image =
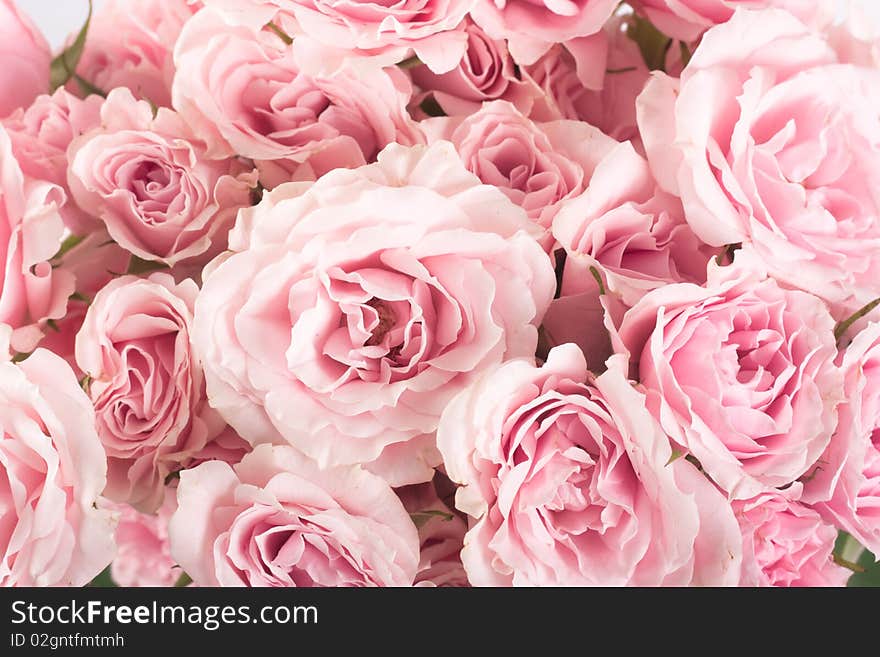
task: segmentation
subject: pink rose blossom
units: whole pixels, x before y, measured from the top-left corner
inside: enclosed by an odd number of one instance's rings
[[[645,397],[627,381],[619,359],[598,379],[589,374],[582,354],[574,344],[554,348],[541,369],[524,359],[506,363],[454,399],[444,412],[437,438],[450,477],[464,486],[457,491],[456,506],[473,518],[461,556],[471,583],[478,586],[541,585],[733,585],[740,577],[741,537],[731,509],[718,490],[685,459],[673,459],[669,440],[645,408]]]
[[[374,59],[383,64],[394,64],[405,59],[413,53],[433,71],[440,74],[450,71],[458,64],[465,49],[466,35],[459,28],[475,0],[405,0],[392,4],[358,1],[343,4],[332,0],[206,0],[205,4],[219,10],[227,21],[257,29],[272,21],[293,39],[293,46],[302,61],[308,62],[308,71],[329,73],[348,60]]]
[[[842,365],[845,378],[844,401],[839,410],[839,423],[829,446],[812,472],[804,478],[804,498],[829,521],[844,529],[875,554],[880,554],[880,324],[872,323],[859,332],[843,354]]]
[[[697,39],[703,31],[713,26],[727,22],[738,8],[749,9],[777,8],[786,10],[805,21],[809,21],[818,26],[826,25],[834,16],[837,3],[833,0],[629,0],[630,4],[643,14],[664,33],[675,38],[690,41]]]
[[[397,493],[417,527],[421,546],[419,567],[415,582],[416,586],[444,586],[463,587],[469,585],[460,557],[464,536],[467,530],[467,524],[439,498],[433,482],[429,482],[396,489]]]
[[[106,93],[117,87],[126,87],[138,98],[148,100],[159,106],[168,107],[171,103],[171,86],[174,76],[173,47],[185,23],[200,7],[201,3],[196,0],[107,0],[97,7],[91,20],[85,45],[76,72],[82,79]],[[67,87],[72,91],[83,91],[74,79]]]
[[[68,157],[67,149],[75,138],[98,127],[101,121],[100,110],[103,100],[98,96],[90,96],[84,100],[80,100],[63,89],[59,89],[52,96],[44,95],[37,98],[31,106],[16,112],[3,121],[12,143],[13,151],[25,175],[31,179],[47,181],[64,189],[67,196],[66,201],[60,209],[65,225],[76,234],[84,234],[93,224],[95,220],[86,215],[72,202],[67,184]]]
[[[396,68],[347,69],[326,77],[313,77],[303,73],[293,52],[274,33],[226,25],[217,13],[205,9],[188,23],[175,51],[178,70],[174,85],[174,105],[207,143],[210,157],[243,156],[258,160],[264,185],[270,188],[295,178],[296,165],[311,163],[316,170],[312,179],[336,167],[353,168],[374,160],[377,153],[389,143],[415,144],[421,139],[417,127],[405,109],[413,91],[405,74]]]
[[[113,524],[109,514],[95,506],[106,480],[106,464],[102,448],[94,429],[94,411],[70,369],[58,356],[40,348],[19,364],[0,363],[0,506],[3,510],[3,521],[0,525],[0,586],[83,586],[100,573],[114,557]]]
[[[224,422],[206,405],[202,370],[189,342],[192,310],[199,289],[190,279],[176,285],[170,275],[155,272],[148,279],[126,276],[115,279],[98,293],[87,312],[75,346],[77,364],[88,375],[87,386],[96,414],[98,432],[108,457],[108,483],[104,494],[113,501],[126,502],[145,512],[152,512],[161,505],[166,477],[184,465],[225,429]]]
[[[52,55],[50,48],[42,34],[25,13],[17,8],[15,0],[0,0],[0,118],[6,117],[16,109],[28,107],[39,94],[48,93],[50,84],[49,78]]]
[[[447,140],[453,143],[467,169],[476,175],[483,183],[495,186],[528,213],[530,219],[548,234],[554,217],[565,205],[583,194],[596,167],[603,157],[614,148],[616,142],[588,124],[575,121],[561,121],[537,124],[524,116],[512,105],[503,100],[484,104],[481,110],[467,117],[440,118],[423,121],[422,125],[430,141]],[[546,241],[549,249],[553,242],[552,238]]]
[[[648,290],[683,281],[701,283],[705,281],[708,260],[718,253],[699,241],[686,223],[680,201],[659,189],[646,162],[628,142],[622,143],[594,138],[591,146],[582,146],[583,150],[592,149],[594,162],[588,184],[582,194],[564,202],[552,221],[552,233],[567,254],[562,290],[563,295],[579,294],[596,284],[588,269],[595,266],[603,276],[606,287],[627,305],[632,307]]]
[[[114,582],[120,587],[170,587],[175,585],[183,573],[171,557],[168,527],[171,516],[177,507],[174,489],[165,494],[165,501],[155,514],[143,514],[128,505],[107,503],[108,508],[115,512],[119,518],[115,536],[117,547],[117,554],[111,565],[111,575]]]
[[[773,490],[762,493],[751,499],[735,501],[733,507],[743,532],[743,575],[740,586],[807,586],[812,587],[845,586],[851,572],[835,564],[831,558],[838,531],[832,526],[824,523],[816,512],[791,498],[791,488],[785,493]]]
[[[382,479],[356,466],[323,469],[292,447],[261,445],[234,467],[216,460],[182,472],[178,490],[178,507],[170,522],[171,555],[199,586],[287,586],[306,587],[345,586],[411,586],[418,568],[419,540],[415,526],[394,492]]]
[[[117,89],[110,93],[101,110],[102,127],[75,140],[70,147],[69,186],[79,207],[103,221],[111,237],[127,250],[144,259],[158,261],[171,266],[181,261],[205,261],[225,247],[225,238],[238,209],[251,203],[251,192],[256,183],[256,173],[236,159],[216,161],[207,159],[203,145],[176,113],[161,107],[154,119],[149,103],[135,100],[128,89]]]
[[[734,265],[719,268],[712,260],[705,288],[685,283],[669,285],[650,292],[624,316],[619,336],[637,364],[641,382],[649,389],[650,408],[671,437],[698,460],[709,476],[733,498],[751,498],[765,488],[789,485],[814,466],[828,444],[837,422],[837,406],[842,398],[842,376],[835,364],[834,320],[821,300],[805,292],[785,290],[738,253]]]
[[[511,53],[517,62],[524,65],[532,64],[550,49],[553,44],[593,35],[599,32],[618,6],[618,0],[567,0],[563,2],[522,0],[477,0],[471,14],[474,21],[494,39],[504,39],[508,41]]]
[[[244,438],[256,443],[285,439],[325,466],[362,463],[397,486],[429,480],[440,461],[433,435],[444,404],[481,371],[508,358],[534,354],[540,320],[553,295],[555,283],[551,261],[531,235],[526,213],[464,169],[450,143],[439,143],[429,148],[389,146],[374,165],[330,172],[313,185],[290,182],[265,195],[257,207],[242,212],[229,241],[232,252],[210,265],[197,303],[194,339],[205,364],[210,402]]]
[[[68,298],[74,290],[74,278],[68,271],[53,269],[49,261],[58,251],[64,237],[64,225],[58,210],[65,202],[64,191],[56,185],[26,177],[14,155],[9,133],[0,125],[0,323],[11,325],[14,330],[11,340],[12,347],[16,352],[29,353],[40,340],[49,319],[59,319],[64,316]]]
[[[880,205],[872,187],[880,164],[880,127],[871,108],[880,105],[880,70],[836,64],[837,57],[827,42],[783,10],[738,11],[730,21],[708,31],[678,82],[657,74],[639,98],[641,132],[654,172],[667,190],[681,196],[689,224],[700,238],[714,246],[742,242],[761,257],[771,275],[791,285],[805,289],[850,312],[880,296]]]
[[[468,20],[463,29],[467,36],[467,50],[458,65],[448,73],[436,74],[426,66],[417,66],[411,69],[411,79],[423,92],[429,93],[448,116],[473,114],[478,111],[484,101],[505,100],[513,104],[519,111],[528,116],[533,105],[542,95],[539,87],[516,67],[504,41],[491,39],[480,27]]]

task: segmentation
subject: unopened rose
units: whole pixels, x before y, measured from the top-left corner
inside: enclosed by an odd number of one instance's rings
[[[17,109],[27,107],[39,94],[49,93],[49,78],[52,55],[49,45],[39,30],[22,10],[16,8],[16,0],[0,0],[0,118],[4,118]]]
[[[200,139],[175,112],[161,107],[154,119],[149,103],[135,100],[129,90],[120,88],[111,93],[101,108],[102,124],[99,128],[75,140],[69,150],[70,165],[68,183],[78,206],[104,223],[111,237],[127,250],[144,259],[158,261],[172,266],[181,261],[205,261],[224,248],[227,233],[239,208],[250,205],[252,188],[256,186],[256,173],[237,159],[210,160]]]
[[[170,106],[172,81],[175,73],[173,58],[174,45],[185,23],[202,5],[196,0],[110,0],[97,6],[90,22],[86,42],[76,70],[77,75],[89,84],[106,93],[117,87],[126,87],[137,97],[165,107]],[[84,91],[74,79],[67,85],[71,91]]]
[[[185,465],[211,441],[225,430],[225,425],[206,403],[202,370],[190,343],[192,311],[198,289],[190,279],[177,285],[169,274],[155,273],[147,279],[125,276],[116,279],[102,289],[89,307],[76,340],[76,362],[87,375],[87,387],[95,409],[98,432],[108,456],[108,481],[105,495],[113,501],[129,503],[142,511],[151,512],[161,505],[166,477]]]

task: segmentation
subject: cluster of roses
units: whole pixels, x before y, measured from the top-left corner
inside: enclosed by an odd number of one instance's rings
[[[855,0],[843,15],[831,0],[419,0],[385,3],[320,0],[109,0],[57,58],[11,0],[0,0],[0,424],[0,585],[84,585],[107,567],[121,585],[327,586],[344,585],[841,585],[851,572],[833,546],[840,530],[851,548],[880,552],[880,322],[880,200],[880,34]]]

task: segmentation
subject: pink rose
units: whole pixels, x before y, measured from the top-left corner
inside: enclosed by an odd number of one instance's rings
[[[743,575],[740,586],[807,586],[812,587],[845,586],[850,572],[834,563],[832,557],[837,531],[833,526],[824,523],[817,512],[792,499],[790,495],[775,490],[762,493],[751,499],[735,501],[733,506],[743,534]]]
[[[114,557],[113,524],[108,513],[95,506],[106,480],[106,464],[104,454],[94,428],[94,411],[71,370],[60,358],[43,349],[38,349],[20,364],[0,363],[0,506],[3,510],[3,521],[0,525],[0,586],[83,586],[100,573]]]
[[[464,169],[450,144],[441,143],[429,148],[392,145],[380,154],[378,163],[355,170],[335,170],[313,184],[288,183],[265,195],[259,206],[242,212],[230,240],[231,253],[212,263],[197,303],[194,338],[205,366],[210,402],[241,435],[256,444],[283,438],[325,466],[360,463],[385,476],[395,486],[429,480],[440,460],[433,442],[437,421],[446,402],[481,371],[508,358],[534,354],[538,324],[554,292],[555,280],[551,261],[531,235],[525,213]]]
[[[839,410],[839,423],[830,444],[813,471],[804,478],[804,498],[827,519],[848,532],[875,554],[880,554],[880,324],[871,323],[859,333],[843,353],[842,366],[845,378],[844,389],[844,401]]]
[[[548,234],[555,216],[565,205],[583,194],[597,165],[618,144],[589,124],[575,121],[561,121],[537,124],[524,116],[512,105],[502,100],[484,104],[480,111],[467,117],[440,118],[423,121],[422,125],[430,141],[447,140],[453,143],[467,169],[476,175],[483,183],[495,186],[528,213],[529,218]],[[553,242],[551,238],[545,241],[550,249]]]
[[[518,70],[503,40],[493,40],[477,25],[469,21],[462,27],[467,36],[467,50],[458,65],[447,73],[437,74],[426,66],[417,66],[411,69],[411,78],[418,87],[432,97],[448,116],[469,115],[478,111],[484,101],[506,100],[512,103],[519,111],[528,116],[534,103],[541,95],[541,89]]]
[[[818,25],[827,24],[834,16],[837,8],[835,0],[629,0],[630,4],[644,15],[663,32],[674,38],[690,41],[697,39],[703,31],[713,26],[727,22],[734,14],[737,8],[748,9],[779,8],[787,10],[805,21],[810,21]]]
[[[77,139],[70,146],[69,186],[79,207],[102,220],[113,239],[137,256],[172,266],[183,260],[205,262],[225,247],[226,234],[239,208],[250,205],[252,188],[256,185],[256,174],[238,160],[208,160],[203,145],[176,113],[161,107],[155,118],[147,101],[136,101],[128,89],[117,89],[110,93],[101,110],[102,124],[100,128]]]
[[[646,162],[628,142],[618,143],[598,134],[591,143],[580,148],[594,151],[591,175],[583,193],[564,202],[552,222],[552,234],[567,253],[562,289],[563,296],[578,294],[594,287],[595,281],[588,271],[593,266],[602,274],[606,288],[631,307],[648,291],[675,282],[705,282],[707,261],[718,253],[699,241],[686,223],[680,200],[659,190]]]
[[[836,64],[836,55],[828,44],[785,11],[767,10],[756,12],[738,11],[730,21],[708,31],[678,83],[658,74],[639,97],[641,133],[657,179],[670,191],[681,196],[689,224],[700,238],[714,246],[742,242],[760,256],[771,275],[852,311],[880,295],[880,224],[876,221],[880,208],[872,183],[880,164],[880,128],[870,108],[880,105],[880,71]]]
[[[618,6],[618,0],[573,0],[566,2],[515,0],[504,2],[497,0],[477,0],[471,14],[473,19],[493,39],[507,39],[513,59],[524,65],[533,64],[555,44],[577,38],[593,35],[599,32]]]
[[[415,144],[421,139],[417,127],[406,111],[412,89],[404,73],[396,68],[337,71],[333,76],[313,77],[302,73],[294,53],[274,33],[226,25],[219,14],[205,9],[189,22],[177,46],[175,58],[179,69],[174,83],[174,105],[206,142],[210,157],[224,157],[236,154],[257,160],[267,188],[295,178],[295,165],[312,162],[317,170],[312,179],[336,167],[356,167],[374,160],[377,153],[389,143]]]
[[[128,505],[107,503],[107,507],[116,513],[119,519],[115,535],[117,553],[111,565],[111,575],[114,582],[121,587],[172,587],[179,580],[183,572],[171,557],[168,527],[171,516],[177,507],[174,490],[165,495],[165,501],[155,514],[143,514]]]
[[[98,432],[108,457],[108,483],[104,494],[113,501],[130,503],[141,511],[152,512],[161,505],[166,477],[184,465],[225,429],[224,424],[208,407],[205,399],[202,370],[190,344],[192,309],[199,288],[189,279],[177,285],[169,274],[154,273],[147,280],[128,275],[115,279],[100,291],[89,308],[76,339],[76,362],[88,376],[87,387],[95,409]]]
[[[686,459],[673,459],[668,439],[645,408],[645,397],[627,381],[619,360],[597,379],[591,376],[579,348],[569,344],[554,349],[540,369],[525,359],[506,363],[454,399],[443,413],[437,440],[450,477],[464,486],[457,491],[456,506],[473,518],[461,556],[471,583],[478,586],[734,585],[740,577],[741,539],[731,508],[720,493]]]
[[[85,45],[76,72],[84,80],[107,93],[118,86],[128,88],[136,97],[148,100],[159,106],[168,107],[171,103],[171,86],[175,71],[173,59],[174,45],[185,23],[202,5],[195,0],[108,0],[97,7],[91,20]],[[70,91],[82,91],[75,80],[68,84]]]
[[[0,118],[5,117],[17,109],[29,106],[39,94],[48,93],[50,84],[49,77],[52,54],[49,46],[42,34],[25,13],[17,8],[15,0],[0,0]]]
[[[823,302],[811,294],[782,288],[771,278],[766,278],[738,253],[734,265],[722,268],[711,262],[706,287],[685,283],[666,286],[649,292],[623,319],[619,336],[637,364],[641,382],[649,389],[650,408],[672,439],[696,458],[710,477],[733,498],[746,499],[768,488],[788,485],[813,467],[828,444],[837,422],[837,406],[842,398],[842,376],[835,364],[834,321]]]
[[[54,270],[49,261],[58,251],[64,237],[64,225],[58,210],[66,202],[62,188],[45,181],[33,180],[24,175],[12,149],[12,143],[6,130],[0,125],[0,322],[11,326],[14,330],[11,340],[12,348],[19,352],[30,352],[42,337],[47,320],[64,317],[68,298],[74,290],[74,277],[65,270]]]
[[[67,185],[67,174],[68,166],[67,149],[75,138],[98,127],[101,121],[100,110],[103,100],[98,96],[90,96],[84,100],[80,100],[63,89],[59,89],[51,96],[45,95],[39,96],[29,108],[15,112],[3,122],[12,142],[13,151],[25,175],[32,179],[47,181],[64,189],[67,195],[66,201],[60,209],[65,225],[75,233],[82,234],[88,231],[95,221],[73,203]]]
[[[415,527],[398,498],[382,479],[356,466],[323,469],[292,447],[261,445],[234,467],[219,461],[208,462],[181,473],[177,509],[170,521],[171,554],[198,586],[411,586],[418,567],[419,541]]]
[[[467,526],[463,520],[441,500],[433,482],[428,482],[396,489],[397,493],[418,529],[420,544],[420,560],[415,582],[417,586],[464,587],[469,585],[460,557]]]
[[[293,48],[299,51],[301,60],[308,62],[310,71],[329,73],[348,59],[376,58],[382,64],[394,64],[403,60],[413,53],[433,71],[439,74],[452,70],[459,62],[465,49],[466,35],[459,28],[475,0],[403,0],[394,4],[363,2],[340,3],[333,0],[206,0],[205,4],[218,9],[227,21],[259,29],[272,20],[293,39]]]

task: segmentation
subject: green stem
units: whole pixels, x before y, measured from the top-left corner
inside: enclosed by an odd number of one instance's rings
[[[865,316],[875,309],[880,303],[880,297],[867,304],[848,318],[839,323],[835,329],[834,334],[836,340],[839,341],[847,331],[856,321]]]
[[[266,26],[278,36],[279,36],[286,45],[292,45],[293,39],[280,28],[272,22],[268,22]]]

